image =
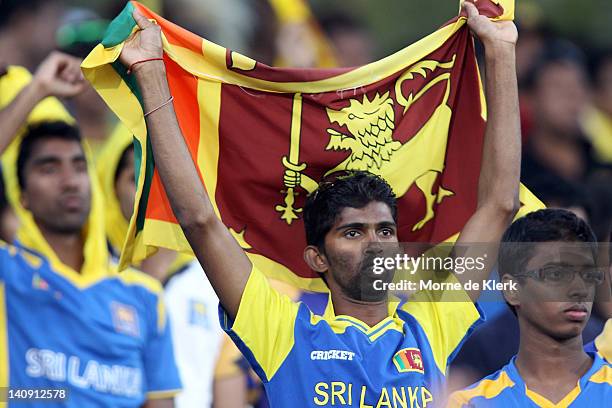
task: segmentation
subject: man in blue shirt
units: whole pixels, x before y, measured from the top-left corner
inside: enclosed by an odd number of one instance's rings
[[[568,210],[550,209],[532,213],[514,222],[504,235],[499,254],[499,269],[504,281],[516,280],[518,288],[504,291],[505,299],[517,316],[520,329],[520,344],[518,353],[505,367],[468,388],[453,394],[448,407],[598,407],[607,406],[612,398],[612,366],[597,353],[584,351],[581,334],[589,318],[597,286],[605,283],[604,269],[597,266],[597,241],[590,227]]]
[[[79,407],[99,406],[160,408],[173,406],[173,396],[181,386],[174,360],[169,326],[164,308],[161,285],[154,279],[133,270],[118,274],[107,251],[102,213],[103,205],[78,129],[63,121],[43,121],[31,124],[23,138],[17,138],[3,156],[4,173],[10,201],[22,223],[17,234],[17,247],[3,245],[0,249],[0,387],[8,387],[7,399],[23,406],[39,406],[43,401],[46,406]],[[26,112],[25,105],[33,95],[47,96],[39,75],[19,92],[7,110]],[[44,81],[55,83],[66,81],[61,72],[66,61],[56,55],[44,68],[48,75]],[[43,119],[47,113],[37,112]]]
[[[90,287],[80,288],[54,271],[45,259],[24,249],[3,244],[0,250],[0,383],[9,388],[9,405],[38,407],[42,402],[46,406],[78,407],[91,406],[134,407],[172,407],[171,397],[180,387],[172,354],[172,346],[164,317],[158,319],[159,295],[157,285],[144,279],[134,271],[101,280]],[[39,390],[40,398],[20,399],[19,391]],[[42,390],[54,391],[44,396]]]

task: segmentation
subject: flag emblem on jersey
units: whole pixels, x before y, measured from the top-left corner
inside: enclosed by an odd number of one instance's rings
[[[160,17],[137,2],[129,2],[122,14],[112,22],[104,39],[83,62],[83,73],[135,137],[137,188],[135,208],[122,252],[121,266],[142,261],[158,246],[189,253],[190,247],[174,215],[154,162],[137,84],[117,60],[124,42],[136,27],[132,14],[135,8],[161,27],[167,76],[177,118],[187,146],[215,211],[257,268],[272,277],[306,289],[324,291],[328,290],[318,275],[307,267],[301,255],[306,244],[302,213],[307,195],[315,190],[322,179],[337,171],[367,170],[384,178],[392,187],[398,199],[398,236],[402,242],[436,242],[453,241],[475,210],[486,119],[486,108],[472,41],[464,15],[453,19],[433,34],[384,59],[362,67],[331,69],[287,69],[271,67],[201,38]],[[478,6],[483,14],[494,19],[513,19],[514,0],[479,0]],[[540,202],[521,187],[521,215],[542,207]]]
[[[206,304],[202,302],[197,300],[191,299],[189,302],[190,306],[189,307],[190,310],[189,315],[189,321],[191,325],[199,326],[205,328],[210,328],[210,323],[208,317],[207,309]]]
[[[34,274],[32,281],[32,287],[36,289],[44,290],[48,290],[49,288],[49,284],[42,278],[38,274]]]
[[[424,375],[424,369],[422,356],[420,350],[416,348],[406,348],[397,352],[393,358],[393,362],[396,367],[400,373],[409,372],[418,372]]]
[[[111,302],[111,308],[112,318],[115,330],[115,331],[135,337],[139,337],[140,332],[139,327],[138,316],[135,310],[132,306],[127,305],[116,302]]]

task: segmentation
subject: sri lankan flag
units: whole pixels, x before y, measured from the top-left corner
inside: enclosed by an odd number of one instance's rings
[[[407,348],[399,351],[395,354],[393,358],[393,362],[399,372],[417,372],[424,373],[424,369],[423,365],[422,356],[420,350],[416,348]]]
[[[137,263],[159,247],[191,251],[174,216],[155,167],[137,84],[118,60],[124,41],[137,28],[131,12],[135,8],[162,27],[164,59],[178,120],[191,155],[217,213],[260,270],[308,289],[321,289],[325,286],[301,259],[305,241],[301,213],[306,197],[323,177],[338,170],[366,170],[386,178],[399,198],[399,236],[402,241],[440,242],[454,239],[476,208],[477,189],[486,117],[486,110],[472,40],[464,17],[459,16],[422,40],[382,60],[358,68],[326,70],[273,68],[207,41],[158,16],[136,2],[130,2],[110,26],[105,37],[82,64],[85,75],[134,136],[137,176],[136,204],[122,252],[122,264]],[[514,1],[479,0],[481,12],[494,19],[513,19]],[[523,214],[542,205],[523,188],[521,196]]]

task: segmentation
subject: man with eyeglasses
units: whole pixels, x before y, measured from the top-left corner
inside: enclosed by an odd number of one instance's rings
[[[595,235],[588,225],[569,211],[557,209],[546,209],[529,214],[513,223],[504,234],[499,252],[499,271],[503,282],[517,281],[517,289],[504,291],[506,301],[518,319],[520,330],[520,344],[518,353],[505,367],[464,390],[454,393],[449,400],[449,407],[604,407],[612,400],[612,366],[596,353],[584,351],[582,332],[590,316],[597,286],[605,282],[605,270],[597,265],[597,245]]]

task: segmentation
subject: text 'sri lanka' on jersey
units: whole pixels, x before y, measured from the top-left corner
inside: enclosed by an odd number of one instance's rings
[[[297,304],[273,290],[261,272],[253,268],[243,294],[236,319],[232,322],[221,308],[220,313],[222,325],[236,343],[263,381],[272,407],[296,406],[415,407],[434,406],[436,401],[441,401],[447,365],[469,332],[480,320],[479,311],[466,295],[464,302],[433,302],[426,292],[417,294],[400,307],[398,302],[389,302],[388,317],[373,327],[349,316],[335,315],[330,301],[324,316],[317,316],[302,304]]]
[[[170,330],[161,296],[161,285],[150,277],[133,270],[109,274],[84,286],[53,270],[45,259],[28,251],[1,243],[0,248],[0,387],[50,389],[68,389],[68,396],[64,401],[44,402],[45,406],[79,407],[92,406],[140,407],[145,400],[170,397],[176,394],[181,386],[174,359]],[[39,406],[41,401],[20,402],[19,407]]]

